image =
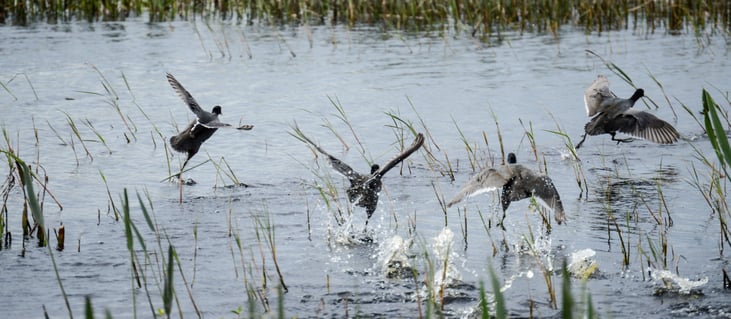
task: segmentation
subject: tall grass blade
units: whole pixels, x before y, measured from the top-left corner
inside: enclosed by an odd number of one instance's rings
[[[721,165],[726,173],[725,175],[731,180],[731,176],[728,175],[727,167],[731,165],[731,149],[725,129],[719,118],[716,108],[719,107],[707,91],[703,88],[702,95],[703,110],[705,127],[707,134],[720,162],[726,165]]]
[[[490,278],[496,305],[495,306],[496,314],[496,318],[501,319],[508,318],[508,315],[506,307],[505,299],[502,293],[501,288],[498,277],[495,271],[491,265],[489,269]]]
[[[170,318],[171,314],[172,304],[174,293],[173,282],[174,278],[173,273],[174,275],[174,249],[172,245],[169,245],[168,250],[167,266],[166,271],[166,276],[164,282],[163,296],[162,296],[166,317]]]

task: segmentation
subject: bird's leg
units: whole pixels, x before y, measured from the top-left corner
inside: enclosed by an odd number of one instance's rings
[[[502,217],[499,223],[498,222],[498,226],[500,226],[500,228],[504,231],[506,230],[504,226],[504,219],[506,218],[506,214],[504,210],[503,211]]]
[[[634,141],[634,139],[632,138],[619,139],[615,138],[615,134],[617,133],[610,133],[613,141],[617,141],[617,145],[623,142],[626,143],[628,143]]]
[[[579,149],[585,140],[587,134],[585,134],[582,136],[582,140],[575,146],[575,149]]]

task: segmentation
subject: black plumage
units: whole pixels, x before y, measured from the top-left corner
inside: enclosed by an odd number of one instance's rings
[[[366,209],[367,217],[366,224],[375,211],[377,206],[380,191],[382,187],[382,176],[405,159],[421,147],[424,141],[423,134],[418,133],[412,144],[398,155],[382,166],[375,164],[371,166],[369,174],[363,174],[358,172],[337,158],[331,155],[317,145],[298,130],[299,136],[314,147],[317,151],[327,157],[332,167],[341,174],[348,178],[350,185],[347,190],[348,198],[350,202]]]
[[[214,106],[211,112],[203,110],[198,103],[192,96],[172,75],[168,73],[167,78],[169,83],[195,115],[196,118],[183,130],[176,135],[171,137],[169,141],[172,148],[177,152],[187,153],[187,157],[181,169],[185,167],[190,159],[198,152],[202,144],[212,136],[216,132],[218,128],[229,127],[233,127],[229,124],[220,122],[219,117],[222,113],[222,108],[218,105]],[[253,128],[253,125],[244,125],[236,128],[242,130],[249,130]]]

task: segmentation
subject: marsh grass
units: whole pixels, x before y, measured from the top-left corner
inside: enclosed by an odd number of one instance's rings
[[[719,217],[719,253],[723,255],[726,245],[731,246],[731,229],[728,224],[731,219],[731,211],[728,206],[727,190],[725,181],[731,181],[728,168],[731,163],[731,147],[729,147],[728,137],[726,130],[729,125],[727,113],[718,105],[707,90],[703,89],[701,98],[703,107],[703,126],[708,137],[710,143],[716,154],[717,163],[704,155],[700,149],[694,146],[697,158],[710,170],[708,182],[702,181],[696,166],[692,165],[693,180],[691,182],[702,195],[709,207]],[[725,126],[721,119],[725,120]],[[727,97],[727,104],[730,104]]]
[[[670,35],[692,30],[699,39],[704,35],[728,32],[730,19],[727,13],[731,5],[726,1],[692,2],[652,1],[621,1],[617,0],[589,2],[575,0],[561,1],[528,1],[470,0],[445,2],[432,0],[415,2],[388,0],[375,3],[361,0],[349,1],[323,0],[279,1],[171,1],[115,0],[107,1],[95,0],[76,2],[52,2],[37,0],[23,0],[0,6],[0,23],[11,23],[15,25],[27,25],[39,20],[54,23],[71,20],[104,21],[123,20],[131,16],[146,15],[150,22],[168,21],[176,19],[195,20],[219,20],[250,24],[282,25],[341,24],[351,27],[360,24],[379,25],[386,29],[439,33],[444,37],[453,32],[464,32],[484,42],[503,41],[506,31],[547,33],[557,37],[565,24],[583,30],[587,33],[630,28],[652,34],[661,26]],[[219,50],[225,50],[225,44],[219,44]]]
[[[38,95],[30,79],[27,74],[23,73],[15,73],[5,84],[0,81],[0,85],[13,99],[14,100],[18,100],[16,95],[12,93],[12,92],[8,86],[9,85],[19,76],[21,75],[25,78],[26,82],[33,93],[34,96],[36,101],[40,100],[39,99]],[[0,12],[0,14],[0,19],[2,16]],[[1,6],[0,6],[1,9],[3,7]],[[1,24],[3,22],[1,21],[0,21]]]
[[[300,164],[312,172],[316,179],[310,186],[312,188],[316,190],[325,204],[327,209],[332,212],[331,217],[333,217],[338,226],[344,226],[351,217],[352,209],[351,205],[344,203],[340,201],[340,194],[339,187],[334,179],[330,169],[320,169],[319,164],[317,160],[320,156],[319,152],[312,148],[306,140],[308,139],[299,127],[295,121],[291,126],[292,131],[289,134],[307,145],[313,153],[317,167],[313,167],[310,165],[297,160]]]
[[[574,145],[569,135],[565,133],[558,123],[556,122],[557,127],[557,131],[552,131],[548,130],[548,132],[555,134],[561,137],[564,141],[564,145],[567,152],[570,156],[569,160],[571,164],[574,174],[575,181],[579,189],[579,193],[578,198],[581,199],[584,195],[585,191],[588,198],[589,190],[589,186],[587,181],[585,172],[584,171]]]
[[[219,176],[223,184],[222,188],[236,187],[240,186],[247,187],[248,185],[240,181],[233,170],[223,155],[218,161],[214,161],[210,156],[210,154],[207,154],[209,159],[207,160],[214,164],[216,171],[216,181],[215,185],[217,185]],[[225,179],[230,180],[233,184],[229,185],[225,185]]]
[[[550,306],[554,309],[558,309],[557,304],[556,292],[554,284],[552,257],[548,254],[544,252],[535,245],[536,239],[532,226],[529,220],[526,220],[528,231],[527,235],[523,235],[524,241],[526,245],[538,264],[544,280],[548,294]],[[546,228],[546,234],[550,233],[550,228]],[[550,223],[544,223],[544,225],[550,225]]]
[[[66,116],[67,123],[71,129],[73,134],[72,137],[75,136],[76,138],[82,146],[85,152],[87,157],[93,162],[93,157],[90,152],[85,143],[77,126],[71,116],[71,115],[64,111],[60,111]],[[80,164],[77,156],[76,158],[77,167]],[[72,139],[72,149],[74,144]],[[74,150],[75,153],[75,147]]]
[[[3,186],[4,200],[3,205],[4,217],[0,216],[0,231],[4,231],[7,214],[7,195],[15,184],[13,174],[17,174],[17,178],[20,182],[20,187],[22,190],[24,198],[24,212],[29,208],[35,224],[33,227],[36,231],[36,237],[38,241],[38,247],[46,247],[50,258],[51,264],[69,315],[72,319],[73,316],[70,305],[55,259],[54,253],[48,241],[49,234],[46,230],[42,198],[47,191],[47,185],[43,184],[25,161],[20,158],[10,146],[10,141],[6,131],[3,127],[4,136],[9,150],[0,149],[0,153],[4,153],[10,167],[7,183]],[[57,247],[63,249],[63,243],[64,231],[62,227]],[[40,196],[35,192],[34,179],[44,191]],[[25,249],[25,241],[23,241],[23,251],[21,254],[23,257]],[[45,179],[47,182],[47,174]],[[59,203],[60,210],[62,208]]]
[[[120,97],[110,81],[107,78],[93,63],[91,66],[94,71],[98,74],[100,83],[104,89],[104,93],[86,92],[82,92],[106,97],[106,103],[110,105],[114,109],[132,137],[133,141],[137,139],[136,134],[137,129],[133,121],[128,115],[124,113],[119,103]],[[122,74],[122,77],[127,85],[126,77]],[[129,141],[129,137],[124,133],[125,138]]]
[[[181,300],[174,287],[176,269],[196,315],[200,318],[201,314],[191,290],[191,285],[186,278],[181,261],[170,238],[165,230],[158,225],[154,218],[154,211],[149,193],[145,192],[145,201],[138,191],[136,196],[141,213],[148,232],[154,234],[155,243],[147,243],[142,231],[135,223],[132,217],[131,206],[127,190],[125,188],[120,198],[127,252],[129,251],[132,312],[136,318],[138,314],[136,299],[138,295],[146,298],[149,308],[150,314],[155,317],[160,316],[170,318],[173,313],[173,305],[177,306],[177,311],[182,314]],[[160,295],[154,295],[153,291],[157,291]],[[151,292],[150,288],[154,288]]]
[[[277,257],[276,240],[275,229],[269,210],[265,208],[265,218],[254,215],[254,220],[257,226],[255,230],[258,239],[264,236],[264,240],[269,249],[274,266],[279,279],[279,287],[284,293],[288,292],[288,289],[281,271]]]

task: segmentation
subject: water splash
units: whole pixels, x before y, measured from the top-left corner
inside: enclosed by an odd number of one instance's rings
[[[705,285],[708,281],[708,276],[695,281],[688,278],[683,278],[667,270],[659,270],[649,267],[648,271],[655,282],[662,284],[664,288],[672,291],[677,290],[681,294],[690,294],[693,290]]]
[[[589,248],[573,252],[570,256],[570,260],[568,266],[568,271],[573,277],[581,279],[587,279],[596,272],[598,268],[598,264],[595,258],[596,252],[593,250]]]
[[[408,250],[412,243],[412,239],[404,240],[401,236],[395,235],[385,240],[379,247],[378,254],[378,265],[380,265],[381,271],[388,278],[405,278],[413,276],[413,268],[409,260],[408,254]]]
[[[453,262],[458,258],[458,254],[454,252],[453,248],[454,242],[454,233],[448,228],[444,228],[434,239],[432,246],[432,250],[435,257],[435,265],[439,265],[435,273],[434,284],[434,296],[440,295],[441,287],[447,287],[462,281],[462,275]]]

